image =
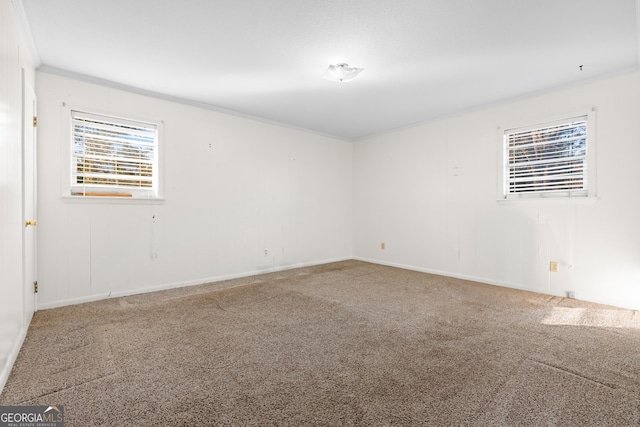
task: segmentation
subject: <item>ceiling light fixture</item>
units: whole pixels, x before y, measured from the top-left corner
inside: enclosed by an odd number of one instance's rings
[[[340,82],[347,82],[353,80],[364,68],[358,68],[350,67],[345,63],[340,63],[338,64],[331,64],[323,77],[328,80]]]

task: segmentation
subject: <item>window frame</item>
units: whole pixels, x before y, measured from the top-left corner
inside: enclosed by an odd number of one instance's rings
[[[76,201],[86,200],[129,203],[142,201],[163,202],[163,168],[162,164],[163,154],[163,121],[128,113],[116,113],[93,108],[89,108],[78,106],[70,106],[63,102],[63,148],[64,159],[62,173],[62,195],[64,199]],[[152,187],[147,189],[134,187],[128,188],[111,188],[107,185],[103,186],[85,186],[74,181],[77,175],[74,157],[74,113],[89,116],[119,124],[130,124],[145,125],[156,128],[152,182]],[[81,191],[93,187],[92,191]]]
[[[498,197],[498,201],[533,200],[549,199],[554,200],[590,200],[596,198],[597,171],[596,166],[596,109],[592,108],[587,111],[579,111],[567,114],[560,114],[552,116],[547,116],[538,120],[522,121],[511,125],[498,128],[499,150],[499,163],[500,167]],[[552,190],[532,192],[509,193],[509,157],[508,134],[544,128],[565,123],[570,123],[577,120],[585,120],[587,129],[585,165],[586,171],[584,175],[585,188],[578,190]]]

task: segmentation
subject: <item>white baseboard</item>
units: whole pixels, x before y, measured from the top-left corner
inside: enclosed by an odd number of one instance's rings
[[[235,273],[181,282],[163,284],[128,290],[96,294],[73,298],[64,299],[40,304],[39,303],[36,310],[42,310],[97,301],[112,298],[128,296],[172,289],[218,282],[234,279],[287,270],[331,263],[353,259],[350,257],[345,257],[318,261],[297,263],[283,266],[276,266],[252,271]]]
[[[451,272],[424,268],[415,266],[372,259],[361,257],[354,257],[353,259],[371,263],[399,268],[409,270],[449,277],[497,286],[526,291],[564,297],[565,295],[560,292],[555,292],[551,290],[547,290],[523,286],[517,284],[480,277],[455,273]]]
[[[425,268],[409,265],[361,257],[355,257],[352,259],[376,264],[383,265],[415,271],[472,281],[487,284],[548,295],[562,297],[566,297],[566,293],[560,290],[544,289],[524,286],[514,283],[494,280],[489,278],[466,275],[453,272],[444,271]],[[615,297],[604,297],[601,295],[594,296],[583,292],[577,297],[578,300],[633,310],[640,310],[640,297],[623,299]]]
[[[22,328],[16,340],[13,345],[11,350],[0,373],[0,393],[2,392],[11,372],[13,366],[15,362],[26,337],[27,332],[28,328]]]

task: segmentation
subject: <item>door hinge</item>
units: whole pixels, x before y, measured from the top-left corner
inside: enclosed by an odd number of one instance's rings
[[[37,127],[37,116],[34,116],[33,119],[33,127]]]
[[[34,293],[38,293],[38,282],[36,281],[34,281]]]

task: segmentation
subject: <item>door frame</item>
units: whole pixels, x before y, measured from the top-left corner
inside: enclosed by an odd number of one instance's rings
[[[37,280],[37,128],[34,119],[37,115],[37,98],[34,90],[27,81],[25,70],[22,69],[22,171],[22,207],[23,231],[22,235],[23,243],[22,247],[23,251],[22,257],[23,265],[23,316],[24,322],[23,327],[27,329],[37,308],[37,295],[34,289],[34,284]],[[26,221],[36,221],[36,226],[27,226]],[[30,170],[32,177],[26,177]],[[32,273],[28,272],[31,268]],[[32,252],[30,256],[28,251]]]

